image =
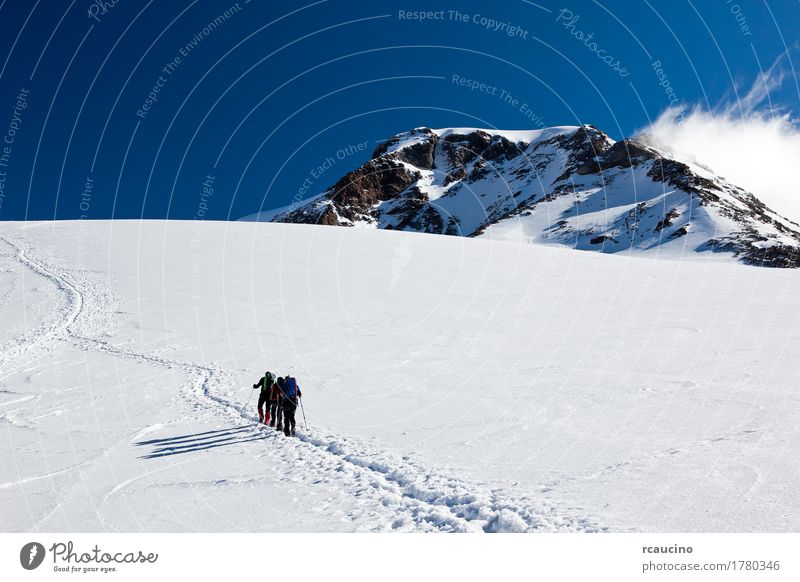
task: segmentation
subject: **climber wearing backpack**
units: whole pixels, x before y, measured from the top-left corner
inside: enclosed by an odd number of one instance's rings
[[[283,412],[283,422],[284,434],[287,436],[295,436],[295,414],[298,403],[298,398],[303,397],[295,378],[288,376],[284,380],[282,390],[281,408]]]
[[[277,380],[275,387],[275,396],[276,396],[274,417],[276,424],[275,428],[279,431],[283,431],[283,423],[282,404],[284,393],[285,378],[279,377]]]
[[[270,421],[270,410],[269,399],[275,382],[273,374],[268,371],[260,378],[259,382],[253,385],[253,389],[260,389],[258,404],[257,406],[258,410],[259,421],[269,425]]]
[[[277,420],[278,426],[278,430],[281,430],[280,407],[280,402],[282,395],[283,378],[279,377],[276,382],[272,386],[269,396],[269,406],[270,418],[269,425],[275,428]]]

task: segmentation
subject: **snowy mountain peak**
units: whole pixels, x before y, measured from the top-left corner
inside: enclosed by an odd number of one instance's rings
[[[616,141],[591,124],[516,131],[474,128],[416,128],[393,136],[377,146],[368,162],[344,176],[322,194],[296,208],[268,217],[275,221],[391,229],[561,245],[604,252],[654,252],[674,256],[734,257],[749,264],[780,267],[800,266],[800,226],[774,213],[749,192],[729,183],[699,165],[682,161],[636,138]]]

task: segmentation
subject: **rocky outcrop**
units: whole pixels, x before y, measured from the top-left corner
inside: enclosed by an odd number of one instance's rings
[[[420,169],[431,170],[434,168],[434,154],[436,146],[439,137],[428,128],[419,128],[408,133],[407,135],[420,138],[412,144],[397,150],[392,153],[393,158],[406,162]],[[371,159],[374,160],[384,157],[395,146],[399,143],[403,134],[396,136],[378,145],[374,151]]]

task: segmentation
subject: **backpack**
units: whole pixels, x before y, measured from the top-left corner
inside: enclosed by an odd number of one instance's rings
[[[296,380],[292,377],[286,377],[284,380],[283,392],[287,398],[294,398],[297,394],[297,387]]]

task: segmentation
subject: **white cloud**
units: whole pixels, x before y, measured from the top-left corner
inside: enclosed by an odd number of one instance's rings
[[[754,194],[776,212],[796,222],[800,222],[800,127],[788,114],[775,109],[769,98],[788,75],[782,67],[780,57],[767,72],[763,73],[744,97],[711,110],[699,106],[670,108],[663,112],[651,126],[639,132],[639,138],[655,147],[672,151],[679,158],[695,162]]]

